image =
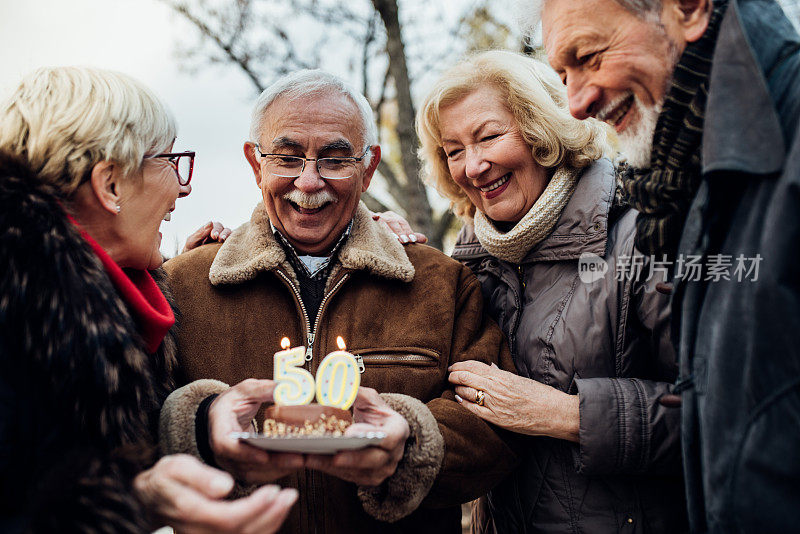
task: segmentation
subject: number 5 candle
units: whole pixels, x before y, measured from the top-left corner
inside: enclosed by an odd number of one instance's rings
[[[281,346],[284,350],[274,353],[274,380],[278,382],[273,394],[275,405],[301,405],[310,403],[314,397],[314,378],[311,373],[301,367],[305,362],[305,348],[300,346],[290,349],[290,340],[285,337],[281,340]]]

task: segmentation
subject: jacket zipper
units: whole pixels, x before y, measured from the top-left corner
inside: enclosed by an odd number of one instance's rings
[[[312,339],[309,343],[309,347],[306,353],[306,360],[309,361],[313,358],[312,351],[313,337],[315,336],[326,302],[334,295],[345,281],[349,278],[349,274],[345,273],[324,297],[320,304],[320,306],[314,326],[314,333],[311,334]],[[354,355],[358,366],[359,371],[362,375],[365,371],[365,367],[363,359],[360,355]]]
[[[293,292],[301,308],[305,322],[307,341],[308,345],[306,350],[305,361],[310,362],[313,358],[313,346],[317,329],[319,325],[323,312],[326,303],[329,299],[350,276],[346,273],[322,299],[313,328],[311,330],[310,320],[305,306],[299,291],[291,281],[287,275],[280,270],[275,270],[279,275],[283,279]]]
[[[306,353],[305,359],[310,362],[313,358],[313,345],[315,336],[327,302],[332,295],[334,295],[341,286],[349,277],[349,276],[346,272],[336,283],[330,291],[324,295],[319,308],[313,330],[308,333],[309,343]]]
[[[276,269],[276,273],[282,278],[295,295],[296,299],[300,306],[306,327],[308,340],[309,344],[313,343],[313,334],[309,332],[310,320],[306,308],[303,302],[299,291],[284,272],[279,269]],[[308,361],[308,351],[305,359]]]
[[[306,352],[305,359],[307,363],[306,366],[310,372],[311,363],[313,356],[313,346],[317,329],[324,311],[325,304],[336,292],[350,276],[346,273],[339,279],[331,290],[324,295],[317,313],[317,317],[312,330],[309,317],[298,288],[292,282],[290,278],[280,269],[275,270],[293,292],[300,306],[306,326],[306,333],[308,346]],[[311,495],[311,499],[309,502],[308,518],[316,534],[317,528],[315,504],[316,495],[314,475],[313,471],[308,471],[306,477]],[[359,365],[359,369],[362,373],[363,361],[358,355],[356,358]]]
[[[397,356],[385,355],[367,355],[366,358],[369,361],[403,361],[414,362],[435,363],[435,359],[429,356],[410,354]],[[357,360],[363,365],[364,358],[360,355],[356,355]]]
[[[516,334],[521,320],[522,310],[522,302],[520,294],[516,290],[507,277],[506,282],[513,295],[517,312],[516,317],[512,325],[508,335],[509,339],[509,347],[513,358],[516,360]],[[518,281],[524,293],[526,285],[524,281],[524,268],[521,263],[517,267],[517,271]],[[503,278],[501,274],[501,279]]]

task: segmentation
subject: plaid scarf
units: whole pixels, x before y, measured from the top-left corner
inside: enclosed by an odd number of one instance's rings
[[[707,30],[698,41],[688,44],[673,72],[673,79],[656,126],[649,169],[627,169],[623,181],[630,205],[639,211],[636,223],[636,246],[643,254],[675,257],[687,213],[700,183],[701,173],[701,143],[711,64],[720,24],[727,5],[727,0],[715,0]]]

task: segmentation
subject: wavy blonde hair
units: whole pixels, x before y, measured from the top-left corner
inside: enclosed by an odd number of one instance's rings
[[[71,196],[80,185],[89,178],[94,165],[103,161],[112,161],[120,165],[123,176],[129,176],[140,169],[145,155],[166,151],[176,137],[176,124],[170,112],[148,88],[129,76],[112,71],[83,67],[52,67],[38,69],[25,77],[10,97],[0,107],[0,150],[19,156],[44,180],[57,188],[66,197]]]
[[[533,159],[540,165],[552,171],[562,166],[579,169],[606,155],[610,155],[609,130],[606,125],[593,119],[580,121],[571,116],[568,109],[566,90],[558,75],[544,62],[519,54],[505,51],[487,51],[468,57],[443,73],[425,98],[417,114],[416,127],[422,145],[419,154],[423,164],[423,178],[451,202],[451,208],[456,215],[470,221],[475,215],[475,207],[451,176],[442,144],[440,125],[440,110],[460,100],[479,88],[489,85],[496,87],[502,92],[507,107],[514,117],[525,141],[530,145]]]

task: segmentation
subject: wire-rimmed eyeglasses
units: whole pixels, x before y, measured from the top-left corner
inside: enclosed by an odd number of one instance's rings
[[[317,171],[322,178],[330,180],[339,180],[351,178],[356,172],[356,164],[362,161],[371,148],[369,144],[360,157],[352,156],[313,158],[275,153],[262,153],[259,145],[255,144],[256,151],[263,159],[267,172],[279,177],[290,178],[298,178],[304,170],[307,161],[315,161]]]
[[[189,184],[192,178],[195,155],[195,151],[184,151],[186,152],[172,153],[163,153],[154,155],[146,156],[146,158],[166,158],[171,166],[172,165],[177,175],[179,184],[184,187]]]

